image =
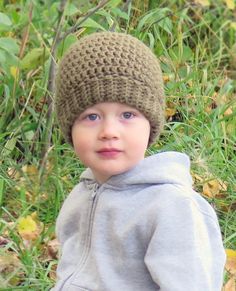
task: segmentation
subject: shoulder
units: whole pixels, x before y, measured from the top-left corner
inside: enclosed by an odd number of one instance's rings
[[[181,185],[173,184],[166,185],[161,185],[154,187],[152,191],[157,193],[154,195],[152,195],[152,205],[153,211],[158,218],[168,216],[172,218],[179,216],[186,217],[186,218],[196,216],[202,216],[206,220],[210,219],[218,224],[218,220],[215,211],[208,201],[190,187],[185,187]]]

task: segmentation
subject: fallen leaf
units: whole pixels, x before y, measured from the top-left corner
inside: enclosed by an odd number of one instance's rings
[[[23,276],[22,267],[22,265],[19,259],[15,253],[7,251],[6,250],[4,254],[0,254],[0,265],[1,283],[1,287],[9,287],[9,285],[13,286],[17,286]]]
[[[226,263],[225,267],[227,271],[231,274],[236,275],[236,251],[231,249],[226,249],[227,260]]]
[[[49,241],[47,245],[47,252],[50,258],[53,259],[58,259],[59,245],[60,247],[60,245],[57,239],[52,239],[54,240]]]
[[[20,261],[15,253],[12,253],[8,252],[4,254],[0,254],[0,273],[4,273],[4,272],[8,273],[12,271],[15,267],[19,267],[21,265]]]
[[[199,4],[204,7],[209,6],[210,5],[210,1],[208,0],[195,0],[194,2],[197,4]]]
[[[232,276],[227,282],[224,286],[223,290],[221,291],[234,291],[236,290],[235,277],[236,276]]]
[[[221,196],[221,191],[227,191],[227,186],[224,182],[219,179],[213,179],[203,184],[203,191],[202,191],[205,196],[212,198],[216,197]]]
[[[166,118],[174,116],[176,113],[176,104],[174,102],[168,101],[167,101],[166,105],[165,114]]]
[[[37,220],[37,216],[36,212],[32,213],[32,214],[25,217],[23,217],[19,219],[17,228],[18,232],[22,238],[25,246],[28,247],[30,246],[32,241],[36,240],[39,236],[42,230],[42,228],[43,224],[39,221]]]
[[[10,178],[15,179],[19,179],[20,177],[20,172],[15,169],[16,168],[9,167],[7,171],[8,174]]]
[[[170,81],[170,76],[165,74],[163,76],[163,82],[166,83],[169,81]]]
[[[24,172],[27,176],[32,177],[38,176],[39,173],[37,168],[33,165],[24,165],[22,168],[23,174]]]
[[[203,182],[203,178],[199,175],[195,173],[192,173],[192,176],[195,182],[196,181],[197,182],[198,181],[199,182]]]
[[[54,281],[56,281],[57,278],[56,273],[57,265],[55,264],[54,266],[53,264],[49,273],[49,278],[53,280]]]
[[[3,247],[6,246],[9,242],[10,244],[10,240],[4,237],[0,236],[0,247]]]
[[[166,108],[165,113],[166,117],[171,117],[175,115],[176,113],[176,109],[172,108]]]
[[[235,6],[235,4],[234,0],[224,0],[227,6],[230,10],[234,10]]]
[[[228,116],[233,114],[233,112],[234,112],[232,107],[233,106],[229,107],[225,110],[224,115],[224,116]]]

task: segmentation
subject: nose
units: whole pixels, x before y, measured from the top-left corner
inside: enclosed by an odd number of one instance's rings
[[[106,119],[108,120],[103,120],[103,121],[100,128],[99,135],[99,139],[102,140],[118,139],[119,137],[119,129],[117,123],[112,119]]]

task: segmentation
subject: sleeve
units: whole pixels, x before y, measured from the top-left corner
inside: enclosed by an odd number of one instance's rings
[[[223,280],[223,273],[225,261],[225,253],[218,221],[214,211],[210,205],[204,200],[204,210],[200,209],[196,201],[186,198],[182,198],[174,201],[166,205],[165,214],[162,210],[157,216],[155,226],[147,250],[145,257],[145,263],[151,275],[154,282],[159,286],[161,291],[181,291],[185,290],[198,291],[221,291]]]

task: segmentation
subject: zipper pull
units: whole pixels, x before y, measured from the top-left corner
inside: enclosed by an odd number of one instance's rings
[[[99,187],[99,186],[96,182],[93,186],[92,191],[92,195],[91,196],[93,201],[95,199],[97,192],[97,191]]]

